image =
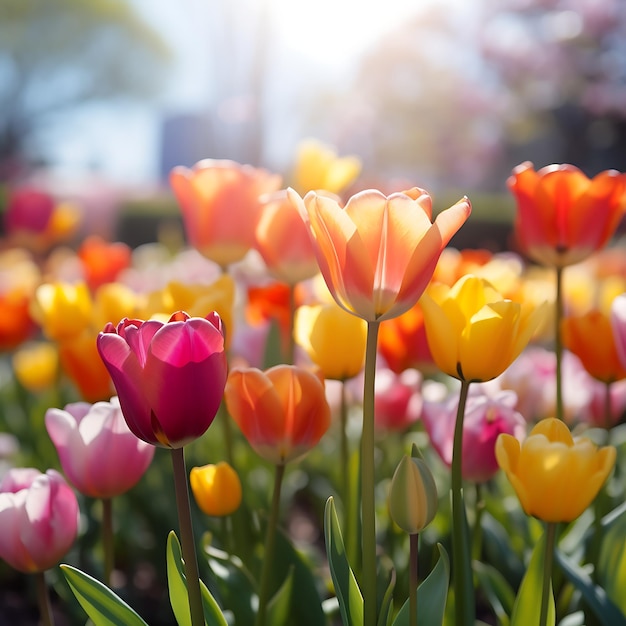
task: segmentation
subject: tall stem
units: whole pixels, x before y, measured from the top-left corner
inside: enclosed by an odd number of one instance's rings
[[[469,626],[474,624],[473,587],[470,555],[468,542],[462,484],[462,459],[463,425],[465,409],[470,382],[462,379],[454,433],[453,448],[451,486],[452,514],[453,581],[455,594],[455,626]]]
[[[563,317],[563,296],[562,292],[563,272],[563,267],[556,267],[556,285],[555,308],[555,347],[556,369],[556,419],[564,420],[563,396],[562,387],[562,366],[563,344],[562,339],[561,324]]]
[[[109,588],[111,585],[111,576],[114,565],[114,538],[113,527],[112,498],[102,498],[102,535],[104,559],[104,582]]]
[[[183,447],[171,450],[177,507],[178,513],[182,552],[185,566],[185,571],[189,601],[192,626],[204,626],[204,617],[199,577],[199,573],[191,515],[190,501]]]
[[[40,613],[40,618],[42,626],[54,626],[54,622],[49,597],[47,585],[45,579],[45,572],[38,572],[34,574],[36,580],[38,604]]]
[[[374,459],[375,453],[374,440],[374,409],[375,387],[376,353],[379,322],[368,322],[365,367],[363,403],[363,423],[361,441],[361,485],[362,493],[361,497],[362,531],[362,589],[364,604],[364,626],[375,626],[377,622],[376,550],[375,493],[375,476]]]
[[[485,501],[482,495],[482,488],[481,483],[475,483],[475,520],[473,530],[472,556],[473,560],[480,561],[482,550],[482,529],[481,522],[483,513],[485,509]]]
[[[270,576],[272,568],[276,531],[279,515],[280,501],[280,497],[285,468],[284,464],[276,465],[274,487],[271,508],[266,531],[265,548],[263,559],[259,592],[259,602],[255,625],[258,626],[264,626],[266,622],[267,605],[269,601],[269,590]]]
[[[410,626],[417,626],[417,598],[418,576],[418,553],[419,533],[414,533],[409,535],[410,543],[409,568],[410,583],[409,594],[409,622]]]
[[[354,525],[355,512],[353,506],[353,494],[351,489],[352,473],[350,465],[350,457],[349,440],[347,430],[348,407],[347,400],[347,393],[345,381],[341,381],[340,413],[341,439],[340,447],[341,459],[341,492],[344,515],[344,525],[346,536],[346,547],[348,559],[354,572],[359,549],[357,528]]]
[[[223,401],[218,408],[218,418],[221,422],[223,432],[225,453],[227,462],[234,468],[233,438],[231,422],[231,418]]]
[[[545,550],[543,578],[542,593],[540,615],[540,626],[546,626],[547,622],[549,601],[551,592],[551,583],[554,548],[557,523],[546,523],[546,535]]]

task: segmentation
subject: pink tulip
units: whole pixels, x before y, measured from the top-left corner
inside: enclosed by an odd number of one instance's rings
[[[56,565],[74,543],[77,533],[79,517],[79,508],[75,494],[59,473],[54,470],[49,470],[44,474],[33,468],[13,468],[6,474],[0,484],[0,557],[15,569],[24,573],[42,572]]]
[[[109,323],[99,335],[97,341],[98,350],[113,380],[125,419],[131,431],[141,439],[153,445],[171,448],[179,448],[200,437],[212,423],[221,402],[227,377],[227,363],[224,345],[224,333],[219,315],[214,312],[203,318],[191,317],[183,312],[176,312],[166,324],[156,320],[147,321],[124,319],[115,327]]]
[[[608,387],[609,398],[608,399],[609,404],[607,412],[607,385],[594,379],[591,382],[592,396],[591,401],[586,410],[581,416],[581,420],[593,426],[604,428],[610,428],[619,424],[626,411],[626,379],[619,380],[611,383]]]
[[[154,447],[139,439],[129,430],[121,410],[119,401],[116,396],[109,402],[99,402],[92,404],[81,402],[66,405],[64,410],[52,408],[46,412],[45,421],[48,433],[57,449],[63,471],[74,487],[84,495],[96,498],[111,498],[127,491],[137,483],[148,467],[154,455]]]
[[[420,418],[423,403],[421,391],[422,375],[417,369],[407,369],[399,375],[390,370],[379,368],[376,373],[375,384],[375,423],[377,428],[384,431],[404,431]]]
[[[512,392],[500,392],[493,396],[487,395],[475,387],[470,392],[465,409],[463,432],[462,463],[462,474],[464,479],[473,482],[486,482],[499,470],[495,455],[495,442],[500,433],[510,434],[521,440],[525,437],[526,421],[515,409],[516,395]],[[433,446],[446,466],[451,466],[455,423],[458,404],[458,393],[455,392],[442,402],[425,401],[422,414],[422,420]]]
[[[611,323],[616,344],[618,355],[624,367],[626,367],[626,292],[615,298],[611,306]]]

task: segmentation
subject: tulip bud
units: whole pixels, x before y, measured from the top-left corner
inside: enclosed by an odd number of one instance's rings
[[[204,513],[211,516],[227,516],[236,511],[240,505],[242,497],[242,487],[238,474],[227,462],[220,462],[216,464],[210,464],[200,467],[192,468],[190,474],[190,485],[197,504]]]
[[[433,519],[436,513],[438,505],[438,495],[434,479],[427,465],[414,445],[411,456],[405,455],[401,460],[392,478],[389,496],[389,506],[390,516],[397,525],[409,534],[416,534],[423,530]]]

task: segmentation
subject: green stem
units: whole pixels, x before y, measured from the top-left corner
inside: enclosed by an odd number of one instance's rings
[[[362,530],[362,589],[364,604],[364,626],[376,626],[377,622],[376,548],[375,491],[375,470],[374,466],[375,446],[374,409],[376,356],[379,322],[368,321],[363,402],[363,421],[361,441],[361,484],[362,494],[361,498]]]
[[[111,585],[111,577],[114,565],[114,538],[113,527],[112,498],[102,498],[102,535],[104,559],[104,582],[109,588]]]
[[[480,561],[482,550],[482,530],[481,525],[482,515],[485,509],[485,502],[482,496],[482,487],[480,483],[475,483],[475,520],[473,530],[472,556],[473,560]]]
[[[222,430],[223,432],[226,461],[234,468],[233,437],[232,431],[231,418],[227,410],[224,402],[222,402],[218,409],[218,415],[221,422]]]
[[[44,572],[38,572],[34,574],[36,581],[38,602],[40,615],[41,626],[54,626],[54,621],[51,608],[47,585],[46,584]]]
[[[612,382],[610,381],[605,383],[604,406],[604,418],[605,428],[607,432],[607,438],[606,445],[610,445],[611,433],[611,429],[613,424],[612,415],[612,407],[611,390]]]
[[[561,326],[563,317],[563,296],[562,292],[563,274],[563,267],[556,267],[556,285],[555,308],[555,346],[556,368],[556,419],[564,420],[563,396],[562,385],[562,366],[563,346]]]
[[[259,591],[259,602],[255,625],[258,626],[264,626],[266,622],[266,617],[267,607],[269,600],[269,592],[270,576],[272,568],[276,531],[279,514],[281,488],[285,470],[285,464],[276,465],[274,487],[271,508],[266,531],[265,548],[264,552]]]
[[[340,466],[341,476],[341,491],[344,515],[344,527],[347,536],[346,541],[348,560],[354,569],[355,560],[357,556],[358,546],[358,535],[354,532],[353,525],[353,512],[351,486],[351,475],[349,442],[347,430],[348,407],[347,402],[347,394],[345,381],[341,381],[340,414],[341,436],[340,446],[341,462]]]
[[[192,626],[204,626],[204,616],[199,577],[199,573],[191,515],[190,501],[183,447],[171,449],[177,509],[178,513],[182,552],[184,562]]]
[[[540,626],[546,626],[547,622],[549,601],[551,593],[551,582],[555,539],[557,524],[549,521],[546,525],[546,536],[542,592],[540,614]]]
[[[466,519],[463,495],[462,480],[462,460],[463,426],[464,416],[470,382],[462,379],[454,435],[451,475],[452,525],[452,543],[453,555],[452,562],[455,603],[456,626],[469,626],[474,623],[472,600],[473,596],[473,587],[469,547],[467,543]]]
[[[410,542],[409,569],[410,580],[409,597],[409,622],[410,626],[417,626],[418,621],[417,616],[417,598],[418,576],[418,551],[419,533],[414,533],[409,535]]]

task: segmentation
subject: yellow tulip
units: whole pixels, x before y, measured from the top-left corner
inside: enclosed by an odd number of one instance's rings
[[[211,516],[227,516],[236,511],[240,505],[242,498],[242,488],[238,473],[227,463],[223,461],[216,464],[210,464],[200,467],[192,467],[190,474],[190,485],[197,504],[204,513]]]
[[[91,325],[93,317],[93,309],[91,297],[86,283],[69,284],[65,283],[47,283],[39,286],[36,290],[30,308],[30,313],[33,318],[41,327],[45,335],[49,338],[56,341],[71,339],[79,335]]]
[[[109,321],[115,325],[121,320],[126,317],[131,319],[136,317],[139,299],[137,294],[131,288],[121,283],[114,282],[110,283],[106,283],[97,288],[94,295],[94,306],[93,327],[99,329],[103,328]]]
[[[569,522],[581,515],[594,499],[614,466],[617,450],[612,446],[599,448],[588,438],[573,438],[567,426],[560,420],[548,417],[537,424],[523,443],[511,435],[501,433],[496,442],[496,457],[499,465],[504,471],[515,490],[525,512],[547,522]]]
[[[12,363],[15,377],[24,388],[35,393],[51,388],[56,383],[59,365],[59,359],[57,349],[49,342],[34,342],[22,346],[13,355]]]
[[[443,372],[460,380],[478,382],[491,380],[500,374],[518,357],[542,322],[545,314],[545,306],[535,307],[505,299],[488,281],[473,275],[465,275],[451,287],[439,283],[431,285],[420,300],[424,316],[427,339],[434,361]]]
[[[325,378],[337,380],[344,380],[356,376],[364,367],[367,332],[367,322],[346,312],[334,303],[316,305],[304,305],[297,308],[294,324],[294,334],[296,342],[304,349],[310,358],[322,371]]]

